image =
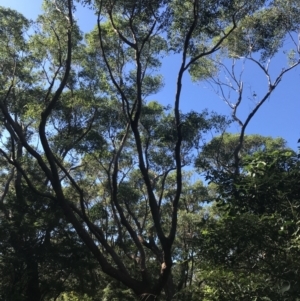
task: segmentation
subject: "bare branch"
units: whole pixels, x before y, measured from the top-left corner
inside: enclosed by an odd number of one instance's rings
[[[265,102],[270,96],[271,94],[279,84],[284,74],[291,70],[300,64],[300,61],[299,61],[290,67],[284,70],[282,70],[273,83],[271,83],[271,79],[269,74],[267,70],[266,69],[262,67],[260,63],[256,61],[253,61],[258,64],[260,68],[264,71],[268,80],[268,91],[247,117],[241,129],[241,131],[239,139],[239,143],[235,149],[234,151],[235,165],[235,173],[238,174],[239,172],[239,161],[240,163],[239,153],[242,147],[246,128],[249,123],[251,120],[255,115],[259,109]]]

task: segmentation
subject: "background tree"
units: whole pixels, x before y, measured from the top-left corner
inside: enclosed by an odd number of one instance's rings
[[[209,143],[205,144],[195,162],[195,167],[200,171],[209,172],[213,171],[218,172],[235,173],[234,165],[235,163],[234,152],[240,140],[240,134],[223,133],[221,136],[214,137]],[[278,138],[266,137],[259,135],[246,135],[243,139],[243,145],[239,152],[240,153],[241,161],[246,158],[258,152],[261,152],[275,150],[282,150],[287,149],[286,144],[283,138]]]
[[[220,183],[217,178],[213,178],[218,184],[218,199],[217,206],[199,226],[200,233],[198,242],[199,250],[198,277],[203,281],[202,289],[196,288],[205,300],[296,300],[299,296],[298,268],[299,264],[298,231],[298,219],[299,194],[296,187],[299,180],[299,161],[295,154],[288,150],[274,150],[259,151],[242,159],[242,168],[247,172],[237,178],[232,174],[227,174],[229,179],[224,182],[223,175]]]

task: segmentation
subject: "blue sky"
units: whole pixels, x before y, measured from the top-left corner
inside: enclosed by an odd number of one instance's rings
[[[288,142],[288,146],[297,149],[297,142],[300,137],[300,68],[291,71],[285,76],[278,87],[252,120],[247,129],[246,134],[259,134],[267,136],[282,137]],[[195,83],[191,81],[189,75],[185,74],[181,102],[181,110],[186,111],[192,110],[200,111],[206,108],[223,114],[230,115],[230,110],[226,104],[221,100],[206,82]],[[254,107],[256,99],[259,100],[259,96],[264,94],[267,90],[267,81],[260,71],[251,64],[247,64],[245,69],[244,78],[244,89],[246,94],[239,112],[240,116],[246,116]],[[174,100],[176,83],[176,77],[180,61],[179,56],[174,56],[164,59],[161,72],[164,77],[165,86],[161,91],[149,99],[154,99],[164,104],[173,104]],[[42,0],[1,0],[1,5],[7,7],[14,9],[22,13],[28,18],[35,19],[37,15],[41,12]],[[86,8],[79,8],[75,14],[82,30],[86,32],[92,29],[96,23],[96,17]],[[273,78],[283,68],[287,66],[287,60],[281,51],[271,62],[270,69],[271,67]],[[233,125],[229,131],[238,132],[239,128],[237,125]],[[250,97],[254,92],[258,95],[255,100]],[[290,47],[290,42],[285,43],[286,48]]]

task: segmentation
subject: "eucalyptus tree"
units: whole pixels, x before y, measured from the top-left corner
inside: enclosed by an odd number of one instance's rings
[[[259,12],[275,11],[279,4],[267,1],[142,1],[81,1],[96,14],[96,28],[84,38],[74,18],[77,2],[69,0],[45,1],[44,12],[33,25],[18,13],[1,8],[1,46],[2,69],[0,81],[2,86],[0,103],[2,135],[1,157],[17,170],[21,182],[25,183],[35,194],[60,207],[66,219],[98,263],[104,273],[120,282],[142,299],[155,300],[163,290],[167,300],[171,300],[174,290],[171,274],[174,256],[174,246],[183,191],[183,169],[192,163],[195,150],[199,149],[203,135],[212,128],[223,129],[227,123],[226,118],[201,112],[181,113],[180,106],[184,73],[189,71],[201,73],[203,78],[213,75],[215,68],[215,55],[223,49],[230,51],[236,36],[243,33],[249,19],[261,20],[265,23],[266,15]],[[173,101],[173,108],[164,107],[156,102],[148,102],[149,96],[163,87],[163,81],[158,72],[162,62],[161,55],[180,54],[181,58]],[[284,34],[279,33],[272,27],[270,40],[275,36],[280,42],[289,31],[295,29],[299,22],[295,19],[292,26],[285,28]],[[25,155],[43,175],[46,187],[42,187],[34,169],[23,161]],[[257,53],[273,45],[261,43],[254,49]],[[237,154],[243,141],[243,136],[249,117],[243,129]],[[294,62],[281,76],[289,70],[297,66],[298,62]],[[256,27],[250,24],[253,34],[257,36]],[[281,44],[277,43],[273,48],[273,53]],[[297,2],[292,8],[297,9]]]

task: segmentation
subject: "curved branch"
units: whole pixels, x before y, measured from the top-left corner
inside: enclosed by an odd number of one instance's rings
[[[264,104],[271,94],[279,84],[282,79],[283,75],[294,68],[300,64],[300,61],[299,61],[290,67],[280,72],[280,73],[275,80],[273,84],[272,84],[270,80],[270,76],[266,69],[261,66],[260,63],[252,59],[251,60],[257,63],[264,71],[268,79],[269,84],[268,91],[265,95],[248,116],[242,127],[239,139],[239,143],[235,149],[234,151],[235,169],[235,173],[238,174],[239,172],[239,161],[240,163],[239,153],[243,145],[243,143],[246,127],[262,105]]]
[[[118,35],[121,40],[129,46],[134,49],[137,49],[137,44],[135,43],[130,42],[117,28],[114,22],[112,14],[112,9],[108,12],[109,16],[112,26],[114,30]]]

